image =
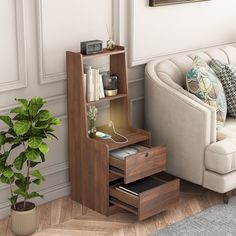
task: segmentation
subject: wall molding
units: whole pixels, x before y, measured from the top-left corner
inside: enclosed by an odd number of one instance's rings
[[[154,59],[158,59],[163,60],[178,55],[190,54],[196,52],[206,50],[217,47],[221,47],[227,45],[232,45],[236,44],[236,41],[227,41],[217,44],[208,44],[203,47],[198,47],[186,48],[179,50],[169,51],[165,51],[167,52],[163,53],[152,55],[145,57],[135,57],[134,54],[135,49],[134,46],[135,37],[134,33],[134,27],[135,21],[134,16],[135,16],[134,12],[135,6],[135,0],[130,0],[128,8],[129,8],[129,31],[128,29],[129,35],[129,46],[128,44],[129,50],[129,60],[128,62],[130,67],[141,65],[145,64]]]
[[[27,46],[25,31],[25,0],[15,0],[15,5],[16,25],[16,29],[17,49],[17,53],[16,51],[17,59],[17,63],[18,77],[15,81],[7,82],[0,83],[0,92],[4,92],[12,90],[14,90],[27,87],[27,54],[26,50]]]
[[[144,96],[139,96],[141,97],[138,97],[130,99],[130,117],[132,122],[133,120],[134,116],[133,118],[134,112],[134,104],[137,102],[144,101],[145,97],[144,99]]]
[[[59,82],[61,82],[66,80],[66,72],[57,72],[48,74],[45,72],[44,63],[44,53],[43,28],[43,0],[37,0],[37,22],[38,42],[38,57],[39,65],[38,63],[39,71],[39,84],[42,85]],[[103,64],[94,66],[94,68],[98,69],[101,71],[106,71],[109,65],[106,63],[107,64]],[[112,6],[112,14],[115,4],[116,6],[115,1],[113,1]]]

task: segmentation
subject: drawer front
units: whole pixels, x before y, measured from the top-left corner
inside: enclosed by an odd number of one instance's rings
[[[179,186],[180,184],[179,179],[175,179],[160,186],[140,194],[140,200],[139,204],[138,213],[139,220],[142,220],[159,213],[178,203],[179,199]]]
[[[156,147],[151,148],[147,150],[126,158],[125,160],[124,173],[124,181],[126,184],[134,181],[154,174],[161,171],[164,171],[166,167],[166,158],[167,152],[166,147],[167,146],[163,145],[162,146]]]

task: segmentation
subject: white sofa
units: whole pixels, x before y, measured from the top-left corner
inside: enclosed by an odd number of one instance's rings
[[[159,144],[163,143],[167,144],[168,151],[167,172],[186,180],[203,186],[214,191],[221,193],[225,193],[224,198],[224,202],[228,201],[227,197],[229,192],[236,188],[236,119],[228,117],[224,128],[216,130],[216,114],[215,109],[204,103],[196,97],[186,91],[185,76],[187,71],[190,70],[194,58],[196,54],[208,62],[213,58],[218,59],[222,61],[236,66],[236,48],[232,46],[225,46],[221,48],[215,48],[205,52],[201,52],[188,56],[180,56],[160,62],[154,60],[148,63],[146,67],[145,90],[145,112],[147,129],[152,133],[152,140],[153,144]]]

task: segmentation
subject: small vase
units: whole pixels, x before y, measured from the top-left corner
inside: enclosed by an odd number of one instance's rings
[[[110,50],[114,50],[116,46],[114,41],[111,39],[110,38],[107,42],[107,49]]]
[[[90,123],[89,134],[90,138],[95,138],[96,136],[96,132],[97,132],[95,124],[95,121],[91,120],[90,119]]]
[[[19,236],[24,236],[33,234],[36,230],[36,225],[37,227],[36,220],[36,208],[34,203],[28,202],[27,203],[29,209],[24,211],[15,210],[12,206],[11,213],[11,229],[13,233]],[[20,204],[24,204],[21,202],[17,203]]]

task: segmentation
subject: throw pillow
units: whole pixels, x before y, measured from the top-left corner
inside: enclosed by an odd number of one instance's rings
[[[221,61],[213,59],[209,64],[210,66],[214,71],[220,80],[222,84],[226,95],[227,105],[227,112],[229,116],[236,117],[236,69],[234,66],[223,63]]]
[[[226,118],[227,110],[227,106],[225,94],[221,83],[212,69],[208,66],[206,62],[199,57],[195,57],[191,70],[187,72],[186,79],[186,83],[188,91],[196,96],[204,102],[209,105],[216,109],[217,117],[217,128],[224,125]]]

